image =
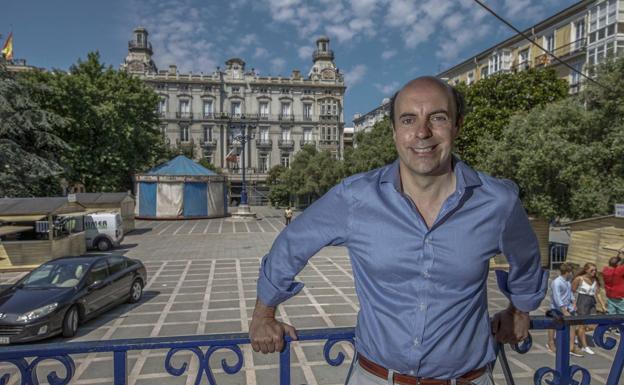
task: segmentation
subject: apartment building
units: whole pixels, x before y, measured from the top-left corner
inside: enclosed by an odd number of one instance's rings
[[[290,76],[261,76],[240,58],[230,58],[223,69],[219,68],[208,74],[180,73],[174,63],[165,70],[159,70],[152,59],[153,53],[147,29],[135,28],[133,38],[128,45],[128,53],[121,68],[138,77],[154,88],[160,96],[158,111],[161,117],[160,129],[171,147],[191,149],[195,159],[205,158],[211,163],[223,169],[233,185],[232,192],[235,196],[242,179],[243,144],[239,137],[243,134],[250,139],[245,142],[244,154],[247,180],[252,185],[262,185],[270,168],[279,164],[289,167],[294,155],[305,145],[314,145],[319,149],[328,150],[337,158],[342,158],[344,149],[343,134],[344,127],[343,102],[346,88],[343,75],[335,65],[333,52],[330,48],[330,40],[324,36],[317,39],[311,67],[306,76],[294,69]],[[254,196],[251,190],[250,199],[252,204]]]
[[[584,0],[571,6],[523,31],[543,47],[557,57],[579,71],[586,71],[590,66],[600,62],[609,55],[618,56],[624,55],[624,0]],[[581,76],[548,55],[543,50],[532,44],[520,35],[517,34],[436,75],[454,84],[461,82],[469,84],[497,73],[522,71],[530,68],[551,67],[555,69],[559,76],[569,81],[571,94],[579,91]]]

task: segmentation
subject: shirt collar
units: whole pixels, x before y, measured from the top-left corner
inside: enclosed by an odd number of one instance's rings
[[[457,190],[464,190],[469,187],[481,186],[482,182],[476,171],[469,166],[454,155],[452,160],[454,167],[454,171],[456,175],[457,185]],[[402,191],[400,178],[399,163],[399,159],[396,159],[392,164],[388,165],[381,175],[380,182],[381,184],[386,183],[392,183],[397,191]]]

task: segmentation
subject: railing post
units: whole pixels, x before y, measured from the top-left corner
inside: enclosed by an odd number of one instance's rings
[[[285,340],[285,346],[282,352],[280,352],[280,385],[291,385],[290,378],[290,342]]]
[[[127,385],[127,351],[114,351],[114,385]]]
[[[555,370],[561,374],[559,385],[569,385],[570,383],[570,345],[570,334],[571,330],[570,325],[566,323],[562,329],[556,329],[556,365]]]

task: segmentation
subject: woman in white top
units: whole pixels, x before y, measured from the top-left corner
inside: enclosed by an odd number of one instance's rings
[[[580,316],[594,314],[596,313],[596,305],[597,301],[605,310],[605,305],[602,299],[599,295],[600,284],[596,277],[597,270],[595,264],[591,263],[586,263],[581,271],[577,274],[572,283],[572,290],[577,296],[577,314]],[[579,327],[577,330],[579,342],[582,351],[588,354],[594,354],[594,351],[587,346],[586,331],[584,327]]]

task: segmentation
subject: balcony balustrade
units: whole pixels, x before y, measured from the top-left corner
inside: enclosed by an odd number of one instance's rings
[[[278,147],[281,148],[287,149],[294,148],[294,140],[290,139],[279,139],[278,142]]]
[[[259,148],[272,148],[272,140],[270,139],[256,139],[256,146]]]
[[[302,147],[306,145],[311,145],[316,146],[316,141],[311,139],[301,139],[300,142],[300,146]]]
[[[109,353],[113,360],[111,377],[115,385],[128,385],[128,355],[161,349],[167,351],[162,363],[165,372],[173,377],[188,375],[197,384],[205,381],[212,385],[217,384],[211,363],[214,354],[230,353],[229,357],[220,360],[220,368],[228,375],[239,373],[244,365],[244,357],[241,347],[250,343],[248,333],[223,334],[107,340],[97,341],[11,345],[3,347],[0,351],[0,378],[4,383],[37,384],[42,376],[54,384],[72,384],[77,371],[75,359],[84,354]],[[592,379],[589,371],[581,366],[570,362],[569,336],[573,325],[598,325],[592,334],[596,348],[615,351],[610,372],[602,374],[606,385],[617,385],[624,366],[624,348],[620,339],[606,335],[612,327],[624,335],[624,315],[603,315],[564,317],[559,313],[552,317],[540,316],[531,316],[531,330],[556,329],[556,356],[552,367],[544,361],[543,367],[535,368],[534,383],[555,383],[559,385],[590,384]],[[279,385],[291,385],[291,357],[293,345],[313,341],[323,341],[323,358],[330,366],[339,366],[353,361],[354,327],[325,329],[299,330],[297,342],[286,336],[284,349],[279,353]],[[514,383],[513,375],[508,362],[504,344],[497,344],[498,358],[494,365],[500,365],[508,383]],[[531,336],[511,349],[518,353],[516,360],[531,350],[533,343]],[[198,360],[196,371],[191,372],[191,359],[184,355],[190,353]],[[159,383],[168,383],[166,374],[159,378]],[[341,344],[346,354],[333,347]],[[40,364],[44,361],[58,365]],[[59,365],[65,369],[59,371]]]
[[[186,120],[190,120],[193,118],[193,114],[190,112],[176,112],[176,118]]]
[[[202,139],[200,142],[200,146],[204,148],[213,148],[217,146],[217,141],[216,139],[204,140]]]

